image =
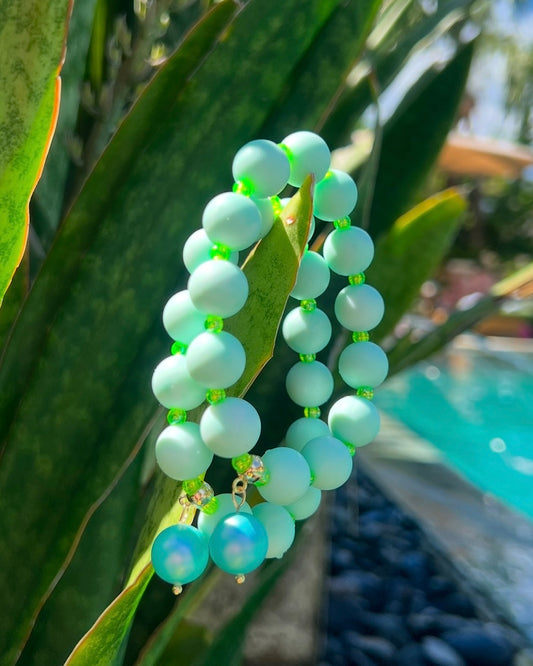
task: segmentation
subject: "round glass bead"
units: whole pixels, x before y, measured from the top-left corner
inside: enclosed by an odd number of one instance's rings
[[[178,408],[170,409],[167,415],[167,422],[171,425],[175,425],[183,423],[187,420],[187,413],[185,410]]]
[[[266,501],[282,505],[290,504],[301,498],[310,485],[311,475],[308,463],[298,451],[287,447],[279,447],[274,449],[267,450],[261,457],[270,474],[270,479],[268,483],[258,488],[259,492]]]
[[[321,491],[313,486],[310,486],[304,495],[300,499],[293,503],[286,506],[286,508],[295,520],[303,520],[314,514],[317,510],[321,501]]]
[[[188,288],[191,300],[196,308],[203,313],[225,318],[235,314],[245,305],[248,295],[248,281],[243,271],[237,266],[229,262],[216,260],[210,260],[200,265],[191,275],[188,282]]]
[[[232,458],[248,452],[258,441],[261,429],[260,417],[254,407],[248,402],[240,398],[230,397],[224,401],[208,407],[204,412],[200,421],[200,431],[205,444],[217,455],[224,458]]]
[[[328,424],[333,435],[345,443],[350,443],[357,447],[363,446],[371,442],[379,432],[380,419],[378,411],[372,402],[363,398],[352,395],[343,397],[332,405],[328,417]]]
[[[376,289],[368,285],[364,284],[362,285],[349,285],[341,290],[338,294],[335,301],[335,314],[340,324],[346,328],[353,331],[367,331],[376,327],[380,322],[384,313],[384,305],[382,297]]]
[[[235,336],[225,331],[219,333],[205,332],[196,337],[189,346],[187,353],[185,357],[190,375],[205,387],[227,388],[236,382],[241,376],[245,368],[246,358],[243,346]]]
[[[227,192],[215,196],[205,207],[202,218],[202,225],[209,239],[215,244],[221,244],[230,248],[235,251],[243,250],[257,241],[260,237],[261,221],[261,215],[255,203],[247,197],[233,192]]]
[[[253,514],[261,523],[265,529],[268,541],[268,549],[266,554],[266,558],[281,558],[293,543],[295,535],[295,529],[294,520],[289,512],[282,506],[266,502],[255,505],[253,509]]]
[[[300,300],[307,300],[316,298],[326,290],[328,286],[330,278],[330,271],[323,257],[314,251],[307,250],[304,254],[298,271],[295,285],[290,294],[293,298]]]
[[[202,574],[208,564],[209,554],[207,538],[196,528],[190,525],[179,524],[168,527],[156,537],[152,546],[151,553],[152,564],[157,575],[167,582],[179,587],[196,579]]]
[[[294,186],[300,187],[308,174],[313,173],[315,177],[315,182],[322,180],[329,168],[331,159],[331,155],[328,147],[325,141],[318,135],[312,132],[306,131],[299,131],[291,134],[283,139],[282,144],[287,150],[290,166],[290,170],[289,183]]]
[[[216,404],[225,400],[226,398],[226,393],[224,389],[209,389],[206,393],[206,399],[209,404]]]
[[[340,275],[346,276],[363,272],[371,264],[374,254],[374,245],[368,233],[359,227],[350,227],[346,229],[336,229],[329,234],[324,243],[323,250],[323,254],[326,261],[331,270]]]
[[[160,403],[168,409],[177,408],[188,410],[195,408],[204,402],[206,387],[192,378],[188,370],[186,356],[180,355],[173,355],[165,359],[155,368],[152,378],[152,389],[155,396]]]
[[[163,313],[163,324],[167,332],[171,338],[183,344],[188,345],[199,333],[203,332],[204,328],[205,315],[197,310],[194,305],[187,290],[183,290],[173,295],[166,304]]]
[[[249,142],[239,149],[234,158],[232,166],[232,172],[235,181],[242,181],[249,187],[255,197],[262,198],[277,195],[287,184],[290,173],[289,161],[283,150],[273,142],[261,139]]]
[[[331,339],[332,329],[331,323],[327,315],[321,310],[317,308],[311,311],[306,310],[301,307],[297,307],[287,313],[282,324],[282,334],[288,346],[293,350],[300,354],[315,354],[323,349]]]
[[[388,372],[388,362],[386,354],[378,345],[368,341],[349,344],[339,356],[338,364],[339,372],[342,378],[347,385],[354,388],[363,387],[378,387],[385,379]]]
[[[252,515],[239,512],[228,515],[220,520],[213,531],[209,540],[209,549],[212,559],[219,568],[233,575],[246,574],[254,570],[264,561],[268,548],[268,540],[266,532],[261,522]]]
[[[285,438],[285,445],[300,452],[307,442],[319,436],[331,434],[328,426],[325,422],[318,418],[307,418],[303,417],[294,421],[288,428]]]
[[[302,454],[309,464],[313,478],[312,485],[321,490],[333,490],[344,484],[351,474],[353,462],[352,457],[343,442],[330,435],[326,436],[320,436],[309,441],[302,450]]]
[[[333,392],[334,384],[333,376],[327,367],[319,361],[314,361],[306,363],[300,361],[291,367],[286,377],[286,387],[288,395],[294,403],[303,407],[311,405],[316,406],[321,405],[327,401],[331,396]]]
[[[171,478],[177,480],[189,479],[205,473],[213,460],[213,452],[207,448],[201,437],[198,424],[190,422],[183,423],[169,426],[163,430],[156,441],[155,452],[157,462],[162,471]]]
[[[319,183],[315,186],[314,209],[314,214],[319,218],[326,221],[334,221],[345,217],[349,215],[355,207],[357,202],[358,194],[356,185],[352,178],[346,173],[332,168]]]
[[[211,514],[200,513],[198,516],[198,529],[209,538],[218,523],[225,517],[236,512],[234,501],[231,493],[224,493],[215,496],[217,503],[217,509]],[[239,513],[243,513],[252,514],[252,510],[248,503],[245,502],[239,506]]]
[[[259,234],[259,238],[263,238],[268,235],[274,223],[276,216],[271,198],[256,198],[252,197],[252,200],[259,210],[261,218],[261,224]]]
[[[183,252],[183,261],[185,266],[190,274],[200,265],[206,261],[213,259],[211,255],[214,243],[207,235],[202,227],[190,235],[184,245]],[[239,255],[238,251],[232,251],[228,259],[232,263],[237,264],[239,260]]]

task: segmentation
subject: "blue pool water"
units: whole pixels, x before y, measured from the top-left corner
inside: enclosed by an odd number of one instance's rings
[[[490,493],[533,518],[533,353],[519,353],[515,351],[487,351],[470,349],[453,349],[427,362],[423,362],[391,378],[376,394],[375,403],[380,409],[401,421],[440,450],[452,466],[485,492]]]

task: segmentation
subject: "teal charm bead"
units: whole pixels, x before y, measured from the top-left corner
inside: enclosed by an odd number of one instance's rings
[[[217,508],[213,513],[209,514],[202,512],[198,514],[198,528],[206,537],[210,537],[216,526],[221,520],[227,516],[236,512],[236,508],[231,493],[223,493],[215,496],[217,503]],[[252,510],[248,503],[244,501],[239,508],[239,513],[252,514]]]
[[[232,166],[232,173],[235,181],[242,181],[250,190],[254,197],[263,198],[277,195],[287,184],[290,173],[289,161],[283,150],[272,141],[260,139],[248,142],[235,155]]]
[[[291,349],[300,354],[315,354],[323,349],[331,339],[332,329],[331,323],[327,315],[321,310],[317,308],[308,312],[302,307],[297,307],[287,313],[282,324],[282,334],[287,344]]]
[[[311,485],[304,495],[300,499],[293,503],[285,506],[285,507],[295,520],[303,520],[309,517],[315,513],[320,505],[322,493],[319,489]]]
[[[359,285],[349,285],[341,290],[337,296],[335,302],[335,314],[340,324],[351,331],[367,331],[376,327],[380,322],[384,313],[384,304],[383,299],[377,290],[369,285],[365,284]]]
[[[375,388],[381,384],[386,378],[388,371],[388,362],[386,354],[378,345],[368,341],[364,342],[353,343],[347,346],[339,356],[338,364],[339,372],[342,378],[347,385],[353,388],[364,387],[370,387]]]
[[[372,402],[362,397],[351,395],[342,398],[334,403],[329,411],[328,422],[332,435],[346,444],[353,444],[356,448],[369,444],[375,437],[379,430],[380,421],[379,412]]]
[[[261,522],[252,515],[240,512],[229,515],[220,520],[214,529],[209,540],[209,550],[214,563],[221,569],[233,575],[247,574],[255,569],[264,561],[268,548],[268,539],[267,534]]]
[[[248,281],[243,271],[237,266],[227,261],[214,259],[203,263],[192,273],[188,281],[188,289],[191,300],[196,309],[208,315],[216,315],[223,318],[230,317],[238,312],[244,305],[248,297]]]
[[[202,227],[190,235],[184,245],[183,252],[183,258],[184,264],[190,274],[201,264],[212,259],[212,252],[214,244],[209,238]],[[230,253],[228,260],[237,265],[239,258],[239,254],[236,250]]]
[[[300,361],[291,367],[286,378],[286,386],[287,392],[292,401],[296,404],[303,407],[308,406],[318,406],[324,404],[332,396],[334,385],[333,377],[327,366],[318,361],[304,362]]]
[[[327,236],[323,248],[323,255],[330,269],[340,275],[347,276],[361,273],[367,269],[373,259],[374,253],[374,245],[368,233],[359,227],[350,227],[346,229],[336,229]]]
[[[326,262],[321,255],[313,251],[307,250],[304,254],[298,271],[295,285],[290,294],[293,298],[300,300],[307,300],[316,298],[326,290],[328,286],[330,278],[330,272]]]
[[[183,290],[173,295],[168,301],[163,311],[163,324],[167,332],[171,338],[183,344],[187,345],[199,334],[204,331],[205,314],[197,310],[194,305],[187,290]]]
[[[185,355],[178,354],[166,358],[155,368],[152,378],[152,389],[155,396],[160,403],[168,409],[177,408],[188,410],[195,408],[204,402],[206,389],[205,385],[200,384],[190,376]]]
[[[353,463],[352,457],[343,442],[330,435],[318,437],[309,441],[302,450],[302,454],[309,464],[313,479],[312,485],[321,490],[333,490],[345,483],[351,474]]]
[[[151,553],[152,564],[157,575],[167,582],[179,587],[196,579],[203,573],[208,563],[209,553],[207,538],[195,527],[183,524],[177,524],[164,529],[156,538],[152,546]]]
[[[231,334],[225,331],[219,333],[205,332],[197,336],[190,344],[185,357],[188,370],[192,378],[204,386],[214,388],[227,388],[236,382],[243,373],[246,363],[245,351],[239,340]]]
[[[282,146],[286,151],[288,155],[290,166],[289,184],[297,187],[301,186],[308,174],[312,173],[315,178],[315,182],[322,180],[330,167],[331,155],[328,147],[325,141],[318,135],[312,132],[306,131],[298,131],[287,136],[282,142]]]
[[[260,237],[261,223],[261,214],[254,202],[249,198],[240,194],[232,192],[227,192],[216,196],[205,207],[202,218],[202,225],[208,237],[213,244],[220,244],[228,247],[234,251],[243,250],[257,241]]]
[[[319,218],[326,221],[334,221],[348,216],[356,206],[358,195],[356,184],[348,174],[339,170],[331,169],[320,182],[318,182],[315,188],[314,207],[314,214]]]
[[[282,505],[291,504],[304,495],[310,485],[311,475],[308,463],[298,451],[285,447],[268,450],[261,456],[264,464],[270,473],[270,479],[265,485],[258,487],[258,491],[266,501]]]
[[[201,437],[198,424],[190,422],[183,423],[169,426],[162,431],[156,442],[155,449],[156,461],[163,472],[172,479],[179,480],[184,480],[199,476],[205,473],[213,459],[213,452],[207,448]]]
[[[240,398],[230,397],[222,402],[209,406],[204,412],[200,421],[200,433],[207,447],[217,455],[224,458],[233,458],[248,452],[258,441],[261,430],[261,422],[258,413],[250,403]]]
[[[331,435],[328,425],[319,418],[307,418],[303,417],[294,421],[288,428],[285,438],[285,445],[296,450],[301,452],[303,448],[310,440],[323,435]]]
[[[266,554],[266,558],[281,558],[293,543],[295,535],[295,529],[294,520],[285,507],[267,502],[263,502],[253,507],[253,516],[258,519],[264,527],[267,534],[268,542],[268,549]]]

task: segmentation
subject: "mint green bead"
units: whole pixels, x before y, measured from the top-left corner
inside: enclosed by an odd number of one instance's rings
[[[355,207],[357,202],[358,194],[356,185],[352,178],[346,173],[342,171],[331,169],[320,182],[318,182],[315,188],[314,205],[314,214],[319,218],[326,221],[332,221],[343,218],[349,215]]]
[[[155,368],[152,378],[152,390],[158,401],[166,408],[180,408],[188,411],[198,406],[205,400],[205,384],[200,384],[190,375],[185,356],[178,354],[166,358]]]
[[[281,143],[289,149],[289,154],[290,172],[289,183],[294,186],[300,187],[308,174],[313,173],[315,177],[315,183],[323,179],[330,166],[331,156],[329,149],[325,141],[318,135],[312,132],[306,131],[299,131],[288,135]]]
[[[372,441],[379,431],[380,421],[379,413],[373,403],[364,398],[352,395],[341,398],[333,404],[328,414],[328,424],[333,436],[346,443],[359,447],[366,445]]]
[[[247,186],[251,188],[252,195],[259,198],[263,198],[277,195],[287,184],[290,173],[289,161],[283,150],[271,141],[259,139],[249,142],[239,149],[234,158],[232,166],[232,171],[235,181],[241,181]]]
[[[308,441],[317,437],[331,434],[328,425],[319,418],[309,418],[303,417],[294,421],[287,430],[285,438],[285,445],[300,452]]]
[[[203,386],[220,389],[228,388],[240,378],[246,365],[246,356],[243,346],[235,336],[225,331],[217,332],[204,332],[196,337],[189,346],[185,357],[189,373],[192,378]]]
[[[217,524],[209,540],[209,550],[214,563],[222,570],[233,575],[246,574],[254,570],[264,561],[268,548],[268,538],[262,523],[252,515],[239,512],[228,515]]]
[[[384,351],[377,345],[371,342],[359,342],[348,345],[339,356],[338,366],[340,375],[346,384],[351,387],[356,388],[363,386],[375,388],[381,384],[386,378],[388,371],[388,360]]]
[[[152,546],[151,553],[152,564],[157,575],[168,583],[178,586],[191,582],[199,577],[206,568],[209,558],[209,551],[207,538],[195,527],[183,524],[179,524],[168,527],[158,534]]]
[[[302,450],[302,454],[309,464],[313,478],[312,485],[321,490],[334,490],[346,482],[352,472],[353,460],[348,449],[343,442],[331,435],[318,437],[309,441]]]
[[[303,520],[314,514],[317,510],[321,502],[322,492],[317,488],[310,486],[306,493],[301,498],[295,502],[286,506],[286,508],[295,520]]]
[[[162,317],[164,326],[168,334],[175,340],[187,345],[198,335],[204,331],[205,314],[197,310],[192,302],[188,290],[183,290],[173,295],[168,301],[164,308]]]
[[[349,285],[341,290],[338,294],[335,301],[335,314],[340,324],[351,331],[366,331],[371,330],[379,324],[384,314],[384,302],[379,292],[374,288],[366,284],[359,285]]]
[[[286,381],[286,385],[287,393],[294,403],[303,407],[308,406],[319,406],[325,403],[331,396],[333,392],[334,384],[333,376],[327,367],[319,361],[314,361],[307,363],[299,362],[292,366],[287,374]]]
[[[156,442],[155,449],[156,461],[163,472],[172,479],[183,480],[194,478],[205,473],[213,460],[213,452],[207,448],[201,437],[198,424],[190,421],[175,425],[170,425],[161,432]]]
[[[200,422],[200,433],[206,445],[217,455],[224,458],[232,458],[248,452],[258,441],[261,430],[261,423],[259,415],[253,406],[248,402],[240,398],[231,397],[221,402],[209,406],[202,415]]]
[[[191,301],[198,310],[208,315],[215,315],[225,318],[235,314],[245,305],[248,295],[248,282],[244,273],[241,269],[230,262],[222,260],[210,260],[200,265],[191,275],[188,282],[188,288]]]
[[[211,514],[203,512],[198,512],[198,528],[206,537],[210,537],[216,526],[221,520],[227,516],[236,512],[236,508],[231,493],[223,493],[215,496],[217,501],[217,508],[215,512]],[[252,510],[248,503],[244,502],[239,509],[239,513],[243,513],[252,514]]]
[[[317,297],[327,289],[330,278],[330,271],[323,257],[314,251],[305,251],[300,264],[295,285],[290,294],[293,298],[300,300],[313,299]]]
[[[261,222],[259,234],[259,238],[263,238],[268,235],[274,223],[276,216],[271,200],[268,198],[259,198],[251,197],[251,200],[254,202],[258,209],[261,217]]]
[[[281,558],[293,543],[295,535],[295,527],[294,520],[289,512],[282,506],[268,502],[263,502],[253,507],[253,514],[261,523],[265,529],[268,540],[268,548],[265,558]]]
[[[202,227],[190,235],[184,245],[183,252],[183,262],[189,273],[191,273],[201,264],[212,259],[211,252],[214,244],[209,238]],[[229,261],[238,265],[239,258],[239,254],[236,250],[230,254]]]
[[[261,457],[265,466],[270,471],[270,479],[266,484],[257,488],[262,497],[267,501],[276,504],[285,505],[293,503],[305,494],[311,482],[311,475],[308,463],[299,452],[287,447],[279,447],[274,449],[267,450]]]
[[[214,243],[224,245],[235,251],[243,250],[258,240],[261,227],[261,215],[255,203],[247,197],[233,192],[226,192],[214,197],[205,207],[202,218],[202,225],[209,239]]]
[[[332,329],[331,323],[327,315],[321,310],[317,308],[311,311],[306,311],[299,306],[287,313],[282,324],[282,334],[288,346],[293,350],[300,354],[315,354],[323,349],[331,339]]]
[[[350,227],[346,229],[336,229],[329,234],[326,239],[323,248],[323,255],[330,269],[340,275],[347,276],[361,273],[366,270],[372,261],[374,254],[374,246],[372,240],[367,232],[358,227]]]

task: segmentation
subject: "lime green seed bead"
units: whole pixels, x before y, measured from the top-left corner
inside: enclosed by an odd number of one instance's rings
[[[354,445],[349,442],[343,442],[343,443],[346,447],[348,451],[352,457],[354,456],[356,452],[356,448],[355,445]]]
[[[304,417],[307,418],[319,419],[321,415],[321,411],[319,407],[317,406],[308,406],[304,408]]]
[[[179,341],[175,341],[172,345],[171,347],[171,351],[172,355],[181,354],[185,354],[187,349],[188,345],[185,344]]]
[[[341,230],[345,230],[350,228],[351,226],[351,220],[349,216],[346,216],[346,217],[336,220],[333,223],[336,229]]]
[[[283,209],[283,205],[280,198],[278,196],[274,196],[269,198],[270,202],[271,202],[275,217],[279,217]]]
[[[225,245],[219,244],[214,244],[210,251],[210,257],[213,259],[225,260],[229,260],[231,256],[232,252],[231,248]]]
[[[207,315],[204,326],[206,330],[216,333],[218,333],[223,330],[224,323],[222,318],[216,315]]]
[[[235,182],[232,188],[232,192],[246,196],[250,197],[253,191],[253,188],[250,183],[243,180]]]
[[[168,411],[167,418],[167,422],[171,425],[177,425],[186,422],[187,418],[187,412],[183,409],[175,408]]]
[[[218,501],[215,495],[211,500],[207,502],[208,503],[199,508],[202,512],[208,515],[212,515],[215,514],[218,508]]]
[[[252,463],[253,458],[251,454],[246,453],[239,456],[232,458],[232,466],[236,472],[240,475],[245,473]]]
[[[315,299],[305,299],[301,301],[300,306],[304,311],[309,312],[316,310],[317,305]]]
[[[356,343],[369,341],[369,333],[366,331],[353,331],[352,336],[352,340]]]
[[[365,398],[369,400],[373,399],[374,393],[372,387],[364,386],[362,386],[357,388],[356,393],[357,396]]]
[[[360,285],[365,283],[366,279],[365,274],[362,272],[357,274],[349,275],[348,279],[350,284],[353,285]]]
[[[301,362],[306,363],[310,363],[316,360],[316,354],[300,354],[299,357]]]
[[[226,399],[226,393],[224,389],[209,389],[206,393],[206,399],[209,404],[213,405],[222,402]]]
[[[190,479],[183,480],[182,487],[183,491],[188,495],[192,495],[199,490],[204,482],[201,478],[194,478]]]

